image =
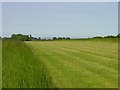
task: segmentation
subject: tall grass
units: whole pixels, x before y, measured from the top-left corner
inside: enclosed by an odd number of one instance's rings
[[[44,88],[53,87],[51,82],[52,80],[50,76],[48,74],[46,67],[43,65],[45,64],[40,61],[42,60],[37,59],[32,52],[29,47],[26,46],[24,42],[20,41],[16,41],[6,40],[4,42],[3,40],[2,47],[3,45],[2,52],[2,68],[3,72],[2,73],[3,77],[2,78],[3,88]]]
[[[0,39],[0,90],[2,87],[2,39]]]

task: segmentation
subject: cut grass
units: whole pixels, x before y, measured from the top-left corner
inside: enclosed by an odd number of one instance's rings
[[[114,42],[113,38],[112,40],[102,39],[103,40],[96,39],[92,40],[76,40],[60,41],[56,41],[32,42],[27,42],[25,43],[29,46],[36,56],[38,56],[39,60],[41,60],[46,64],[46,68],[47,67],[53,82],[56,86],[56,87],[63,88],[117,88],[118,86],[118,46],[116,38]]]
[[[26,46],[24,42],[16,41],[5,40],[4,42],[3,40],[2,47],[3,45],[2,52],[2,68],[3,72],[2,73],[3,75],[2,80],[2,84],[3,88],[46,88],[53,87],[52,83],[51,78],[48,73],[46,68],[42,62],[40,61],[42,60],[37,59],[34,55],[33,53],[28,46]]]
[[[2,77],[3,83],[3,88],[55,88],[53,87],[62,88],[117,88],[118,86],[118,46],[117,39],[89,39],[87,40],[69,40],[47,41],[29,41],[25,42],[5,40],[2,44],[3,47],[2,52],[2,60],[3,79]]]

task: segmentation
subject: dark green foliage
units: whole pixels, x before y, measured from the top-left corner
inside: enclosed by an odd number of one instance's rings
[[[30,38],[32,38],[32,35],[30,35]]]
[[[41,37],[39,37],[38,40],[41,40]]]
[[[35,37],[32,37],[32,40],[39,40]]]
[[[51,39],[45,39],[47,38],[41,39],[41,37],[36,38],[38,37],[32,37],[32,35],[28,36],[30,35],[16,34],[12,34],[11,38],[7,37],[2,38],[5,40],[6,40],[10,39],[24,41],[39,41],[37,40],[46,41],[51,41],[49,40]],[[101,36],[97,36],[89,38],[83,38],[86,39],[95,39],[99,38],[97,39],[110,38],[119,38],[120,36],[120,34],[114,36],[112,35],[108,35],[103,37]],[[71,38],[69,37],[53,37],[51,40],[70,40]],[[73,40],[75,40],[75,39],[71,39]],[[80,39],[79,37],[78,39]],[[83,39],[82,37],[81,39]]]
[[[62,39],[66,39],[64,36]]]
[[[11,39],[16,40],[25,41],[29,41],[30,39],[29,35],[16,34],[13,34],[11,37]]]
[[[67,37],[66,40],[70,40],[70,37]]]
[[[62,37],[58,37],[58,40],[62,40],[63,38]]]
[[[120,33],[116,36],[120,38]]]
[[[104,38],[100,36],[94,36],[96,37],[92,37],[95,38]]]
[[[6,40],[12,39],[8,37],[5,37],[1,39]]]
[[[106,36],[103,38],[116,38],[116,36],[110,35]]]
[[[31,42],[32,38],[32,35],[30,35],[29,39]]]
[[[57,40],[57,38],[55,37],[53,37],[53,40]]]
[[[56,38],[58,37],[53,37],[53,40],[70,40],[70,37],[60,37]]]

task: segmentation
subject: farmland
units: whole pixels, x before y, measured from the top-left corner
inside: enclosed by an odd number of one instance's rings
[[[95,39],[93,40],[69,40],[47,41],[27,41],[23,42],[15,41],[3,41],[3,51],[2,49],[3,57],[3,87],[5,88],[9,87],[26,88],[39,88],[43,87],[43,88],[47,87],[68,88],[117,88],[118,86],[118,48],[117,39]]]
[[[43,63],[35,57],[31,50],[26,46],[24,42],[20,41],[11,41],[7,40],[9,41],[3,41],[2,52],[2,83],[3,88],[42,88],[53,87],[51,82],[51,78],[47,72],[46,66],[45,68],[43,64]]]
[[[2,40],[0,38],[0,90],[2,87]]]

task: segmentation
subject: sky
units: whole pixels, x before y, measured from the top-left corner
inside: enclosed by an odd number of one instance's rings
[[[2,3],[0,1],[0,36],[2,36]]]
[[[19,33],[30,35],[31,34],[32,36],[45,38],[60,37],[82,38],[97,36],[113,35],[117,35],[118,31],[118,3],[116,2],[35,2],[10,2],[2,3],[2,36],[5,37],[10,37],[12,34]]]
[[[1,2],[119,2],[119,0],[1,0]]]

